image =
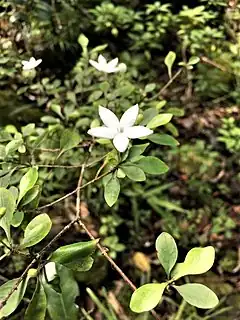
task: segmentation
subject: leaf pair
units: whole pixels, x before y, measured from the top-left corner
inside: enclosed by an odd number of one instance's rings
[[[181,277],[188,275],[200,274],[204,273],[210,269],[214,263],[215,253],[214,248],[210,246],[203,248],[194,248],[189,251],[183,263],[176,263],[178,256],[178,250],[174,238],[169,234],[164,232],[156,239],[156,247],[158,258],[166,273],[169,280],[163,283],[152,283],[143,285],[134,292],[131,298],[130,307],[133,311],[138,313],[151,310],[159,303],[162,297],[164,290],[170,285],[189,303],[200,308],[214,308],[218,303],[218,299],[214,292],[207,287],[201,284],[186,284],[179,287],[171,284]]]

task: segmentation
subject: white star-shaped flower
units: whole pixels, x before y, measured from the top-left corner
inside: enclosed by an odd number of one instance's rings
[[[126,71],[127,68],[125,64],[123,63],[118,64],[118,58],[116,58],[108,62],[107,61],[101,54],[98,57],[98,61],[90,60],[89,61],[90,64],[99,71],[107,73],[123,72]]]
[[[133,126],[136,120],[139,112],[139,108],[137,104],[128,109],[122,116],[120,120],[117,117],[113,112],[106,108],[99,106],[99,115],[104,124],[104,126],[93,128],[88,130],[88,134],[98,138],[102,138],[113,139],[113,143],[116,149],[120,152],[124,152],[127,148],[129,143],[129,139],[141,138],[149,135],[154,132],[148,128],[144,126]]]
[[[42,59],[39,59],[37,60],[33,57],[31,57],[29,61],[23,60],[22,62],[23,66],[23,70],[28,70],[35,69],[42,61]]]

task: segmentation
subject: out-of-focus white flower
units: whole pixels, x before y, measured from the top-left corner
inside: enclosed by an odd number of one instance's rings
[[[154,132],[148,128],[144,126],[133,126],[136,120],[139,112],[139,108],[137,104],[128,109],[123,115],[120,120],[117,117],[113,112],[106,108],[99,106],[99,115],[104,124],[104,126],[93,128],[87,131],[89,132],[87,133],[95,137],[102,138],[113,139],[113,143],[116,149],[120,152],[124,152],[127,148],[129,143],[129,139],[141,138],[149,135]]]
[[[107,73],[123,72],[126,71],[127,68],[125,64],[124,63],[120,63],[118,66],[118,58],[116,58],[108,62],[107,61],[101,54],[98,57],[98,61],[95,61],[90,59],[89,62],[91,65],[99,71]]]
[[[39,59],[37,60],[33,57],[31,57],[29,61],[23,60],[22,62],[23,66],[23,70],[28,70],[35,69],[42,61],[42,59]]]

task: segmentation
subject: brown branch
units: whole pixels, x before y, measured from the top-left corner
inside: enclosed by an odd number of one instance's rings
[[[228,71],[226,67],[219,64],[214,61],[209,59],[208,57],[204,56],[202,56],[201,59],[201,61],[205,63],[215,67],[216,68],[220,69],[221,71],[226,72]]]

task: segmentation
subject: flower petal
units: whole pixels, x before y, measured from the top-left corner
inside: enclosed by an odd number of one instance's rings
[[[100,54],[98,57],[98,63],[101,64],[106,65],[107,63],[107,62],[104,56]]]
[[[98,62],[95,61],[90,59],[89,62],[91,65],[99,71],[101,71],[101,69]]]
[[[124,152],[127,148],[129,143],[129,139],[122,133],[118,133],[115,137],[114,136],[113,143],[116,149],[120,152]]]
[[[131,127],[135,122],[137,118],[139,110],[138,104],[136,104],[128,109],[123,115],[120,120],[120,126],[123,127]]]
[[[38,59],[37,61],[36,59],[36,63],[35,66],[38,66],[42,61],[42,59]]]
[[[112,139],[116,136],[117,132],[117,130],[113,129],[115,128],[111,129],[106,127],[95,127],[97,128],[93,128],[89,129],[87,133],[95,137],[100,138]]]
[[[124,128],[124,133],[127,137],[132,139],[144,137],[149,135],[153,133],[153,130],[151,130],[148,128],[144,126],[134,126],[132,127]]]
[[[119,121],[116,115],[110,110],[101,106],[99,106],[99,115],[105,126],[109,128],[115,128],[117,130],[119,127]]]
[[[118,63],[119,59],[117,58],[114,59],[109,62],[108,62],[107,66],[108,64],[109,69],[115,69]]]

